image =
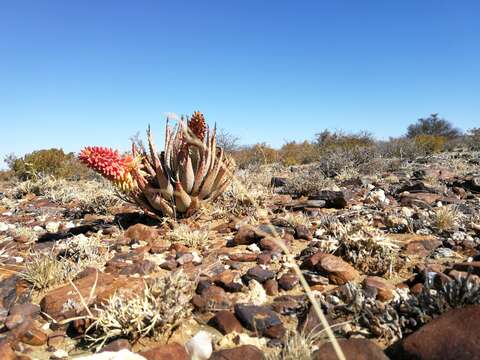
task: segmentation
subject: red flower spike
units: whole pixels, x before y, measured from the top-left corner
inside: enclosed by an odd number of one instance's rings
[[[138,162],[129,155],[121,156],[118,151],[110,148],[94,146],[95,147],[87,147],[82,150],[79,155],[80,160],[89,167],[103,176],[116,184],[121,190],[126,191],[133,190],[137,185],[132,175],[132,171],[138,167]]]

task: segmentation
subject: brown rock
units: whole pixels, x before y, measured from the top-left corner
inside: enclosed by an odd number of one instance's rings
[[[295,226],[295,238],[298,239],[308,240],[312,240],[312,236],[307,226],[303,225],[300,224],[300,225]]]
[[[98,279],[95,285],[96,274],[91,274],[74,282],[75,285],[82,296],[90,305],[96,302],[102,302],[106,300],[117,291],[121,291],[127,294],[137,292],[143,288],[144,284],[143,280],[139,278],[128,278],[120,276],[115,276],[98,272]],[[69,284],[53,290],[43,297],[40,303],[42,311],[46,313],[57,321],[72,317],[79,311],[85,310],[76,290]],[[65,305],[69,301],[75,305],[72,308]],[[94,286],[93,296],[90,299],[90,294]]]
[[[260,248],[265,251],[269,251],[283,253],[283,251],[281,247],[277,242],[282,241],[285,246],[288,246],[285,240],[284,239],[274,238],[269,236],[264,238],[260,240],[259,245]]]
[[[420,205],[421,207],[421,204],[430,205],[434,204],[439,201],[442,197],[442,196],[438,194],[423,192],[425,193],[406,193],[401,195],[400,203],[405,206]]]
[[[17,357],[16,357],[15,353],[12,348],[10,343],[4,340],[0,341],[0,349],[1,359],[4,360],[16,360]]]
[[[225,350],[215,351],[212,355],[209,360],[263,360],[265,359],[264,355],[262,351],[256,347],[252,345],[244,345],[239,347]]]
[[[254,253],[232,253],[234,254],[229,254],[229,256],[230,260],[240,262],[256,262],[258,257],[258,254]]]
[[[259,239],[256,234],[253,228],[249,225],[244,225],[239,228],[239,229],[232,242],[234,246],[239,245],[249,245],[256,242]]]
[[[123,349],[131,350],[132,348],[130,342],[126,339],[118,339],[109,343],[102,348],[100,352],[108,352],[106,351],[113,352],[117,352]]]
[[[46,334],[38,328],[32,322],[31,325],[27,331],[21,336],[20,341],[24,343],[25,344],[35,346],[40,346],[46,344],[48,338]]]
[[[136,224],[129,227],[125,233],[124,236],[129,239],[132,240],[151,242],[159,238],[159,233],[157,229],[143,224]]]
[[[403,351],[402,358],[435,359],[449,360],[474,359],[478,359],[480,324],[478,320],[480,317],[480,305],[471,305],[464,308],[454,309],[449,311],[434,319],[406,338],[403,342]]]
[[[268,279],[263,285],[264,288],[268,296],[274,296],[278,294],[278,284],[276,280],[272,279]]]
[[[219,286],[228,291],[232,292],[236,292],[241,291],[243,285],[241,281],[241,277],[240,273],[233,271],[229,270],[225,270],[214,278],[214,283]]]
[[[326,275],[333,284],[342,285],[350,281],[357,279],[361,275],[352,266],[340,258],[331,254],[324,253],[315,267],[318,270]]]
[[[277,325],[274,325],[270,327],[266,328],[262,335],[269,338],[274,339],[281,339],[285,336],[286,332],[286,330],[282,323]]]
[[[195,295],[192,300],[192,304],[193,304],[195,308],[201,311],[207,311],[211,309],[220,310],[226,310],[230,308],[232,304],[227,295],[225,291],[221,288],[213,285],[206,288],[202,291],[200,295]]]
[[[232,312],[226,311],[220,311],[215,314],[213,318],[210,318],[209,325],[215,328],[225,335],[232,332],[242,333],[244,329]]]
[[[264,334],[267,329],[272,326],[281,325],[282,323],[280,319],[276,313],[267,307],[263,306],[236,304],[234,307],[236,316],[245,327],[250,330],[258,332],[260,334]]]
[[[274,299],[274,302],[270,306],[272,310],[282,315],[290,315],[298,313],[305,305],[306,301],[306,297],[301,295],[300,296],[284,295],[278,297]]]
[[[325,201],[325,207],[330,208],[342,209],[346,207],[351,197],[350,193],[342,191],[322,190],[315,195],[309,197],[309,200],[321,200]]]
[[[384,353],[380,347],[373,342],[367,339],[350,339],[346,340],[339,340],[339,344],[344,354],[346,359],[365,360],[388,360],[388,357]],[[331,343],[326,343],[319,348],[312,356],[312,360],[334,360],[338,359],[334,349]]]
[[[364,279],[363,284],[364,288],[368,291],[372,291],[376,292],[376,296],[379,300],[384,301],[389,300],[393,298],[393,291],[395,290],[395,286],[391,284],[386,280],[380,277],[374,276],[369,276]]]
[[[389,236],[395,242],[405,243],[405,252],[410,255],[416,255],[424,257],[429,255],[433,250],[442,245],[442,242],[438,240],[435,236],[429,235],[405,234],[390,234]]]
[[[275,277],[275,273],[269,270],[263,268],[258,265],[248,270],[245,276],[246,280],[249,281],[253,279],[254,280],[258,281],[259,283],[263,283],[266,281]]]
[[[262,253],[258,255],[257,262],[260,265],[267,265],[271,263],[272,259],[272,253],[268,251],[263,251]]]
[[[278,284],[280,288],[287,291],[293,289],[299,282],[299,278],[294,274],[283,274],[278,280]]]
[[[190,357],[187,352],[185,348],[181,345],[177,343],[172,343],[170,344],[162,345],[146,351],[141,352],[138,354],[142,356],[149,360],[190,360]]]
[[[48,335],[48,338],[47,342],[48,346],[57,349],[62,345],[66,338],[66,334],[65,331],[59,330],[57,330]]]
[[[480,261],[471,261],[473,262],[458,263],[453,265],[453,269],[455,270],[462,271],[471,272],[471,273],[476,275],[480,275]]]

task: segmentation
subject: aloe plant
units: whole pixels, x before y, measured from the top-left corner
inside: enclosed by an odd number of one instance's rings
[[[81,161],[113,182],[122,193],[131,201],[137,204],[150,216],[188,217],[197,211],[205,202],[215,200],[226,188],[232,179],[235,163],[217,144],[216,129],[209,130],[202,113],[196,112],[188,119],[181,119],[176,126],[172,128],[167,119],[164,148],[163,152],[158,152],[149,127],[147,131],[148,149],[140,149],[133,142],[131,154],[121,156],[118,151],[102,147],[87,147],[81,152],[79,157]]]

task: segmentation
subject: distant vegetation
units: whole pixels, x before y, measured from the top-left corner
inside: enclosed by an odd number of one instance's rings
[[[27,180],[41,176],[52,176],[56,178],[77,180],[82,179],[91,178],[93,173],[77,159],[74,153],[66,153],[61,149],[53,149],[37,150],[22,157],[18,158],[11,154],[4,159],[10,169],[3,173],[16,177],[21,180]]]
[[[326,130],[316,134],[313,141],[294,142],[294,141],[286,142],[281,148],[277,150],[264,143],[233,148],[232,153],[241,169],[253,165],[279,162],[287,166],[319,162],[330,170],[333,175],[346,166],[360,166],[375,158],[389,158],[412,159],[416,157],[428,155],[452,149],[457,146],[466,146],[474,151],[480,149],[480,128],[471,129],[468,133],[464,134],[447,120],[441,118],[435,113],[426,118],[421,118],[409,125],[404,136],[397,138],[391,138],[387,141],[376,140],[370,132],[349,133],[338,131],[333,132]]]
[[[313,140],[306,140],[302,142],[288,141],[280,149],[276,149],[265,143],[260,143],[244,146],[239,145],[239,138],[223,130],[218,131],[218,144],[234,157],[239,167],[244,168],[251,166],[274,163],[280,163],[286,166],[299,165],[317,162],[324,167],[329,175],[335,176],[345,168],[362,166],[375,158],[390,158],[411,159],[448,150],[458,146],[465,146],[473,150],[480,150],[480,128],[474,128],[464,134],[449,121],[434,113],[427,117],[419,119],[407,127],[406,132],[404,136],[383,141],[376,140],[373,135],[367,132],[352,133],[324,130],[316,134]],[[61,149],[47,149],[31,152],[20,159],[11,154],[4,159],[10,169],[0,172],[0,180],[4,180],[14,177],[24,180],[30,179],[40,175],[50,175],[57,178],[70,179],[83,179],[93,177],[92,172],[76,159],[75,153],[66,153]],[[144,146],[138,133],[131,138],[140,149]]]

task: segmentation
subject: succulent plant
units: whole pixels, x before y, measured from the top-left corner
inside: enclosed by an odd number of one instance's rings
[[[153,217],[167,216],[172,217],[188,217],[197,211],[204,202],[215,200],[228,186],[232,178],[235,165],[234,161],[224,153],[223,149],[217,146],[216,129],[209,130],[203,115],[196,111],[190,119],[180,119],[176,128],[170,127],[167,120],[164,149],[160,154],[157,150],[150,128],[147,130],[148,150],[139,149],[132,143],[132,154],[121,156],[119,152],[107,148],[97,147],[88,147],[83,150],[79,157],[81,161],[114,183],[126,196],[131,201],[137,204],[149,215]]]

